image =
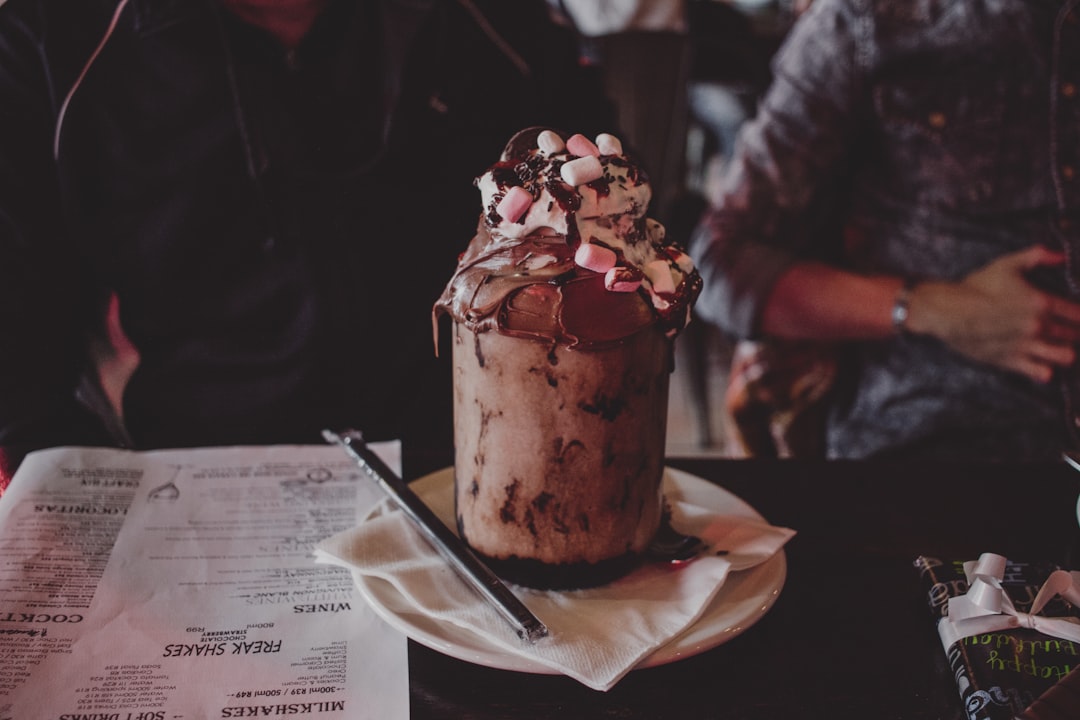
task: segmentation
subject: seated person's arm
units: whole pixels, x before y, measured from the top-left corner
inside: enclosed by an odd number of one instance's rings
[[[697,312],[736,337],[838,340],[877,340],[894,335],[893,308],[905,280],[900,276],[862,275],[845,269],[842,231],[845,189],[861,159],[859,147],[871,125],[867,117],[868,79],[860,75],[854,41],[846,30],[842,4],[813,5],[808,17],[836,12],[822,22],[799,22],[777,60],[774,81],[756,117],[746,127],[727,174],[721,198],[696,235],[690,247],[705,282]],[[1071,365],[1080,336],[1080,305],[1036,289],[1025,276],[1037,267],[1061,265],[1065,258],[1043,247],[1032,247],[995,260],[955,281],[927,280],[911,288],[905,331],[936,337],[961,355],[1027,375],[1038,381],[1049,381],[1055,367]]]
[[[1076,345],[1080,340],[1080,305],[1037,289],[1027,281],[1026,274],[1040,265],[1061,265],[1065,256],[1038,245],[1013,254],[1003,256],[957,282],[924,281],[911,288],[905,331],[933,336],[970,358],[1022,373],[1037,381],[1049,382],[1055,367],[1072,365],[1076,357]],[[765,335],[789,338],[818,339],[878,339],[893,335],[892,309],[903,283],[897,277],[868,277],[840,271],[826,265],[803,263],[791,266],[776,282],[764,307],[762,326]]]

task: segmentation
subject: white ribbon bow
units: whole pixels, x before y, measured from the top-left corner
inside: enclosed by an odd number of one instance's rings
[[[1049,636],[1080,643],[1080,620],[1070,617],[1052,618],[1038,615],[1048,602],[1059,595],[1074,605],[1080,606],[1080,573],[1074,574],[1064,570],[1055,570],[1047,579],[1037,594],[1029,613],[1019,612],[1001,585],[1004,575],[1006,558],[992,553],[983,553],[978,560],[963,563],[969,587],[966,594],[950,598],[948,606],[948,615],[942,620],[951,630],[948,638],[942,633],[947,645],[966,637],[1016,628],[1030,628]]]

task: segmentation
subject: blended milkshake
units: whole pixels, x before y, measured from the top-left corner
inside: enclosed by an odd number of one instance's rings
[[[456,515],[460,536],[504,579],[531,587],[568,588],[601,585],[631,570],[645,554],[666,513],[661,489],[669,386],[675,336],[686,324],[702,282],[686,253],[666,240],[662,225],[644,216],[652,193],[645,175],[612,135],[566,137],[551,130],[529,129],[513,137],[500,160],[477,181],[484,202],[479,227],[434,311],[453,318],[453,346]]]

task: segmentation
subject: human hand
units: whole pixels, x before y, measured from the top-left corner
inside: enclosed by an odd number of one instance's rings
[[[913,332],[936,336],[956,351],[972,359],[1020,373],[1038,382],[1050,382],[1056,368],[1069,366],[1075,361],[1080,340],[1080,303],[1045,292],[1031,284],[1026,275],[1039,268],[1062,266],[1066,260],[1063,254],[1038,245],[1000,257],[957,282],[930,281],[917,285],[911,296],[908,328]]]

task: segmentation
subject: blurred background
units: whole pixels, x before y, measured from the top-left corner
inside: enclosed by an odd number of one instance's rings
[[[754,113],[756,104],[770,81],[769,61],[797,16],[807,8],[810,0],[548,0],[554,13],[578,32],[583,62],[599,66],[609,96],[616,105],[623,142],[629,143],[649,171],[655,192],[650,215],[658,219],[684,248],[707,202],[713,195],[742,124]],[[724,399],[734,344],[706,322],[694,320],[677,341],[675,374],[672,379],[667,445],[669,456],[728,456],[736,452],[727,434],[729,425]]]
[[[686,248],[689,236],[715,189],[742,125],[752,114],[770,80],[769,61],[794,21],[811,0],[547,0],[556,19],[574,29],[580,42],[580,62],[598,66],[610,99],[615,103],[622,142],[632,148],[649,172],[655,194],[649,214],[663,223],[670,235]],[[667,447],[669,457],[726,456],[736,454],[727,434],[729,426],[724,400],[734,345],[715,328],[696,318],[676,343],[676,364],[671,386]],[[124,435],[121,400],[124,387],[139,360],[138,351],[120,331],[115,297],[108,306],[105,332],[96,342],[100,389],[88,382],[82,392],[84,402],[98,408],[101,417],[115,417],[117,437]]]

